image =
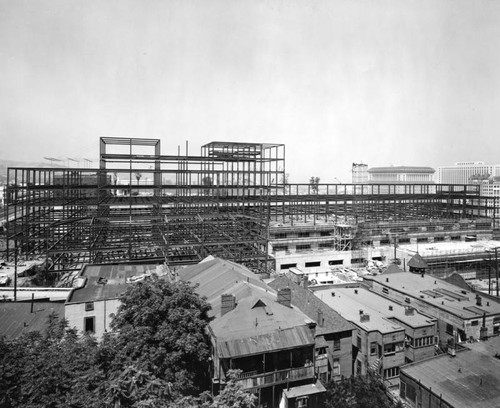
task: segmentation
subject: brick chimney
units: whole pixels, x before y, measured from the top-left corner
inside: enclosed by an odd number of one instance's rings
[[[479,293],[476,297],[476,305],[478,306],[482,306],[482,299],[479,295]]]
[[[323,311],[320,309],[318,309],[317,314],[317,322],[320,327],[323,327],[324,323]]]
[[[279,304],[289,307],[291,307],[291,288],[286,287],[288,288],[283,288],[278,290],[277,300]]]
[[[410,316],[410,315],[414,315],[415,309],[413,307],[409,306],[408,306],[406,307],[405,308],[405,315]]]
[[[223,316],[227,313],[233,310],[236,306],[236,297],[230,294],[222,294],[221,297],[221,316]]]

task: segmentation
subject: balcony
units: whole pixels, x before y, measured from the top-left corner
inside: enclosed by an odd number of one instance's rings
[[[281,383],[303,380],[304,379],[314,378],[314,366],[309,366],[307,367],[302,367],[257,374],[256,372],[252,372],[242,373],[239,378],[240,383],[244,389],[255,388],[260,388],[270,386]]]

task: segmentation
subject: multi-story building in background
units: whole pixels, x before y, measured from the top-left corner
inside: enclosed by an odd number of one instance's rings
[[[377,184],[383,183],[384,184],[388,183],[395,184],[409,184],[414,183],[421,184],[434,183],[434,175],[435,171],[432,167],[416,166],[391,166],[387,167],[374,167],[367,170],[369,177],[367,182]]]
[[[441,184],[469,184],[475,178],[479,176],[500,176],[500,165],[489,165],[482,161],[471,161],[469,162],[458,162],[451,166],[442,166],[438,167],[437,178],[437,182]]]

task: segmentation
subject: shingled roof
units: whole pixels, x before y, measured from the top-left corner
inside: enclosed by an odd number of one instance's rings
[[[286,288],[291,288],[292,297],[291,304],[300,310],[310,318],[316,322],[318,318],[318,311],[321,311],[324,321],[322,326],[316,325],[316,336],[332,333],[353,330],[354,326],[317,297],[309,290],[295,283],[285,276],[280,276],[268,285],[275,290]]]
[[[428,265],[419,253],[417,253],[409,260],[408,265],[409,267],[421,269],[427,269],[428,267]]]

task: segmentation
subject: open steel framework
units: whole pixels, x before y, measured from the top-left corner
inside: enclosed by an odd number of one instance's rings
[[[491,199],[479,196],[479,186],[447,185],[313,184],[287,184],[285,174],[285,146],[281,144],[214,142],[202,146],[200,155],[189,155],[187,143],[183,155],[179,147],[177,155],[161,155],[159,139],[100,138],[100,168],[8,168],[8,177],[6,214],[12,214],[7,226],[7,258],[12,257],[15,251],[28,256],[46,255],[52,271],[78,270],[83,263],[160,262],[176,265],[198,262],[209,254],[245,264],[257,272],[267,272],[272,266],[268,250],[270,223],[314,222],[322,220],[360,225],[391,221],[442,219],[490,219],[494,213]]]

